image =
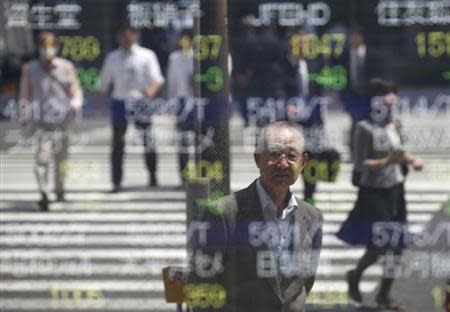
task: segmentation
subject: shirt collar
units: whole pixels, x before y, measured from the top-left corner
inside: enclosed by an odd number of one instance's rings
[[[353,52],[356,56],[361,57],[365,57],[367,48],[366,45],[363,44],[356,48],[352,48],[352,54]]]
[[[133,43],[135,44],[132,44],[129,50],[128,50],[121,48],[122,52],[125,54],[135,54],[138,48],[138,44],[137,43]]]
[[[288,193],[289,199],[287,206],[284,209],[279,219],[277,216],[277,210],[276,206],[265,190],[261,183],[260,178],[258,178],[256,182],[256,186],[259,200],[262,206],[264,216],[266,220],[272,220],[270,221],[277,220],[275,221],[283,220],[290,216],[295,212],[298,207],[298,204],[295,198],[291,192]]]

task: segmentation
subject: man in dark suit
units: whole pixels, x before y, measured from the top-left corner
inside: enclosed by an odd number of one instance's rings
[[[187,301],[196,311],[223,311],[268,312],[283,311],[304,312],[306,296],[312,289],[316,272],[322,240],[322,214],[318,209],[302,201],[291,193],[290,186],[294,184],[309,159],[303,148],[303,136],[301,130],[294,124],[282,121],[266,125],[262,130],[254,156],[255,161],[261,176],[246,188],[223,198],[209,207],[204,213],[201,219],[207,229],[203,235],[193,235],[190,242],[191,252],[191,270],[188,289],[186,293]]]
[[[343,58],[341,62],[347,70],[348,84],[341,94],[342,100],[346,111],[350,114],[352,122],[350,133],[350,150],[352,150],[353,142],[352,140],[355,126],[359,121],[370,119],[371,108],[370,105],[370,98],[368,92],[368,84],[371,77],[379,76],[380,66],[377,54],[379,53],[366,45],[364,34],[362,29],[355,26],[349,30],[349,48],[343,53]]]

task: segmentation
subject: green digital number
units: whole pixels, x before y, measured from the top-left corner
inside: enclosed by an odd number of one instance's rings
[[[205,83],[208,90],[212,92],[217,92],[223,89],[225,80],[224,75],[224,74],[221,68],[217,66],[213,66],[209,68],[208,68],[205,74],[199,74],[195,75],[195,81]]]
[[[332,67],[325,66],[321,69],[320,73],[310,73],[309,79],[314,81],[320,85],[338,91],[342,90],[346,87],[348,82],[347,75],[347,70],[341,65],[337,65]]]
[[[96,90],[98,86],[100,78],[98,69],[94,67],[88,68],[86,69],[82,67],[77,67],[77,71],[80,82],[83,89],[91,92]]]

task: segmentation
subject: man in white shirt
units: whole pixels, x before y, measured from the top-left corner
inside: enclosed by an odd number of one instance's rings
[[[128,122],[127,117],[130,113],[126,108],[126,102],[131,100],[142,99],[147,103],[156,96],[164,81],[156,54],[151,50],[137,45],[138,32],[128,25],[119,28],[118,37],[119,48],[109,53],[106,58],[101,73],[101,82],[98,90],[97,107],[101,98],[109,89],[112,84],[112,95],[111,112],[113,133],[112,164],[112,171],[113,193],[121,190],[123,153],[125,142],[124,140]],[[135,124],[142,136],[145,149],[145,160],[150,178],[149,186],[157,186],[156,171],[157,159],[152,140],[149,115],[147,119],[132,114],[135,118]]]

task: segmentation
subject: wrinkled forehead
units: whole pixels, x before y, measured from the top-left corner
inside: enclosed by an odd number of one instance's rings
[[[302,135],[297,131],[293,129],[287,128],[270,128],[270,127],[264,130],[264,144],[265,150],[272,151],[281,151],[279,150],[288,151],[293,151],[302,152],[304,143]]]

